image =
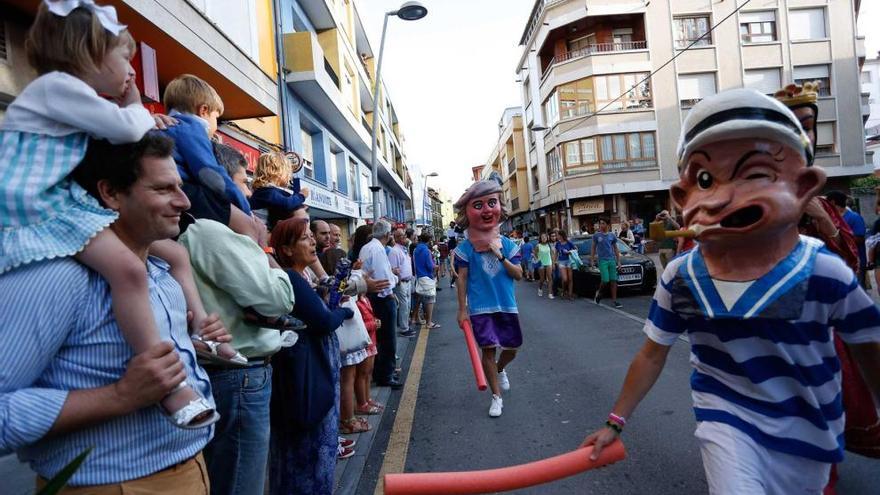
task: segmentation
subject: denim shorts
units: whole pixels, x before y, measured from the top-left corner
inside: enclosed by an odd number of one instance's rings
[[[569,260],[559,260],[558,263],[559,267],[563,267],[568,268],[571,266],[571,261]]]

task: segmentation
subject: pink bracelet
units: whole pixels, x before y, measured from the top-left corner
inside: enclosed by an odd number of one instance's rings
[[[613,413],[610,413],[608,419],[622,427],[626,425],[626,421],[624,417],[617,415]]]

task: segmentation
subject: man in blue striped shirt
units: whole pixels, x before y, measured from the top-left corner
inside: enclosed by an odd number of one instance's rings
[[[134,357],[113,316],[109,286],[101,276],[70,257],[33,263],[0,276],[0,364],[0,455],[14,451],[39,475],[38,485],[57,474],[62,468],[84,450],[93,449],[70,481],[74,493],[119,493],[130,490],[153,493],[208,494],[207,474],[200,453],[213,434],[213,428],[181,429],[172,424],[156,403],[189,375],[191,385],[214,406],[208,375],[198,366],[187,328],[186,305],[180,285],[171,277],[168,264],[147,254],[152,242],[177,236],[180,214],[189,207],[171,152],[173,144],[169,138],[149,132],[140,143],[116,146],[93,142],[80,167],[82,185],[120,215],[111,228],[148,266],[150,300],[163,342]]]
[[[646,342],[630,366],[624,386],[604,428],[589,436],[583,444],[595,446],[594,455],[620,434],[629,416],[660,375],[671,345],[686,331],[691,344],[691,387],[699,441],[710,494],[821,494],[828,480],[830,465],[842,461],[844,415],[841,398],[841,373],[833,338],[846,341],[875,397],[880,396],[880,311],[856,281],[856,277],[841,259],[827,251],[821,241],[798,235],[797,224],[807,204],[825,182],[824,172],[812,167],[812,147],[795,116],[784,105],[753,90],[732,90],[703,100],[687,114],[679,144],[681,178],[670,193],[683,212],[686,225],[698,234],[698,247],[671,262],[664,271],[645,326]]]

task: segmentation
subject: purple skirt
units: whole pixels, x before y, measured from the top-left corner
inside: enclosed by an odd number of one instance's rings
[[[514,349],[519,348],[522,344],[522,334],[517,313],[510,313],[498,312],[485,314],[471,315],[470,318],[475,339],[478,345],[482,348],[489,348],[500,347],[504,349]]]

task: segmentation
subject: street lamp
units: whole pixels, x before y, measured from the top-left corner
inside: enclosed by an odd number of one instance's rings
[[[379,55],[377,60],[373,94],[374,114],[372,125],[371,168],[371,190],[373,198],[373,222],[377,222],[379,218],[379,200],[378,193],[380,189],[377,162],[379,107],[378,97],[381,78],[381,69],[388,19],[392,16],[396,16],[403,20],[410,21],[421,19],[427,15],[427,7],[416,1],[409,1],[402,4],[398,10],[386,12],[384,17],[383,28],[380,43]]]
[[[562,182],[563,188],[567,221],[567,229],[569,234],[572,234],[572,226],[573,228],[569,196],[567,186],[564,156],[564,148],[561,153],[557,150],[557,158],[560,162]],[[546,131],[550,128],[540,125],[529,127],[530,132]],[[553,133],[554,141],[554,146],[558,146],[558,135],[554,129]]]
[[[425,205],[427,201],[427,182],[429,177],[436,177],[440,175],[436,172],[432,172],[424,176],[423,189],[423,206],[422,204],[423,216],[426,210]]]

